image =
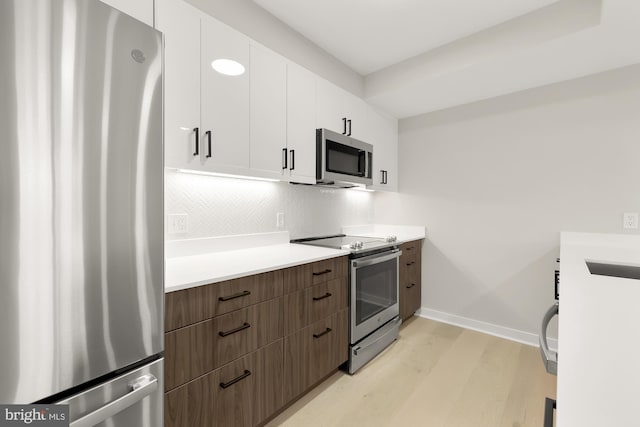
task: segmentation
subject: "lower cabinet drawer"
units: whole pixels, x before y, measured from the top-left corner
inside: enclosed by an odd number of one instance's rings
[[[299,331],[292,335],[285,337],[284,344],[284,401],[289,401],[296,397],[334,370],[348,359],[348,309],[344,309]]]
[[[165,394],[165,427],[183,427],[254,426],[263,421],[284,405],[282,389],[283,373],[283,340],[279,340],[269,345],[219,368],[199,378]]]
[[[330,315],[348,307],[348,279],[345,277],[336,279],[293,293],[284,296],[284,334],[288,335],[312,323],[325,318]]]
[[[278,339],[283,337],[282,304],[282,298],[278,298],[183,328],[165,334],[165,390],[170,390],[254,350]]]

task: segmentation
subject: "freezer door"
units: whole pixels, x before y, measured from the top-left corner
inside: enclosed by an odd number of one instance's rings
[[[63,401],[55,402],[59,404],[70,404],[70,427],[159,427],[163,425],[163,358],[139,369],[116,378],[108,382],[99,385]]]
[[[32,403],[162,352],[163,266],[162,42],[160,33],[96,0],[1,0],[0,9],[0,267],[0,403]]]

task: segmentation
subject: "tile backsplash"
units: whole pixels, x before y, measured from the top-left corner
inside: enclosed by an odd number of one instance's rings
[[[170,171],[165,173],[165,214],[188,214],[188,229],[186,233],[169,234],[167,229],[165,235],[167,240],[172,240],[279,231],[288,230],[292,238],[340,233],[340,227],[345,225],[366,224],[373,222],[373,193],[344,189],[334,189],[277,182],[269,182],[209,176]],[[276,227],[276,216],[279,211],[285,213],[285,226],[281,228]]]

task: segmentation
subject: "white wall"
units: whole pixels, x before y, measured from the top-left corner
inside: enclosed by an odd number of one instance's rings
[[[263,9],[251,0],[186,0],[190,3],[219,20],[293,61],[354,94],[361,97],[364,91],[364,80],[362,76],[354,71],[303,36]]]
[[[165,177],[165,214],[188,213],[189,232],[185,234],[166,234],[168,240],[219,236],[278,231],[276,224],[276,212],[285,212],[285,230],[289,231],[291,238],[296,238],[340,233],[340,226],[371,223],[373,213],[373,200],[372,193],[343,189],[333,189],[269,182],[215,177],[167,171]]]
[[[622,212],[640,212],[640,66],[633,66],[601,74],[407,119],[400,122],[399,149],[400,195],[377,193],[374,199],[376,223],[426,224],[427,234],[423,255],[423,307],[455,315],[536,334],[544,311],[553,302],[553,278],[554,262],[559,253],[559,231],[574,231],[622,233]]]

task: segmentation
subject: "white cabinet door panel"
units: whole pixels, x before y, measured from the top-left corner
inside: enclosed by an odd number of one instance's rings
[[[251,43],[251,145],[250,149],[251,169],[255,171],[264,171],[268,173],[272,173],[277,177],[282,177],[285,172],[284,165],[287,154],[286,150],[287,144],[286,124],[287,112],[287,64],[284,58],[269,50],[255,43]]]
[[[309,71],[293,63],[289,63],[287,69],[287,142],[289,153],[290,181],[311,184],[316,183],[316,138],[315,134],[316,120],[316,76]],[[294,163],[291,165],[292,157]]]
[[[201,23],[201,120],[203,131],[203,150],[208,157],[207,164],[212,165],[212,170],[218,170],[217,165],[249,168],[250,154],[250,39],[215,19],[203,15]],[[212,68],[212,62],[217,59],[227,59],[237,61],[245,67],[245,71],[242,75],[233,76],[221,74]],[[208,146],[208,138],[206,132],[211,132],[211,151]]]
[[[316,114],[317,118],[316,123],[316,128],[325,128],[341,134],[347,131],[346,125],[347,115],[345,109],[345,94],[343,90],[323,79],[318,77],[316,82],[317,86],[317,109]]]
[[[169,167],[192,169],[202,169],[204,159],[201,149],[197,151],[195,129],[200,128],[200,11],[180,0],[156,0],[156,28],[164,33],[165,51],[164,85],[165,165]]]
[[[370,140],[368,142],[374,145],[373,162],[372,171],[373,183],[372,188],[377,190],[388,191],[397,191],[398,187],[398,164],[397,166],[398,134],[397,119],[369,107],[368,114],[368,133]]]

